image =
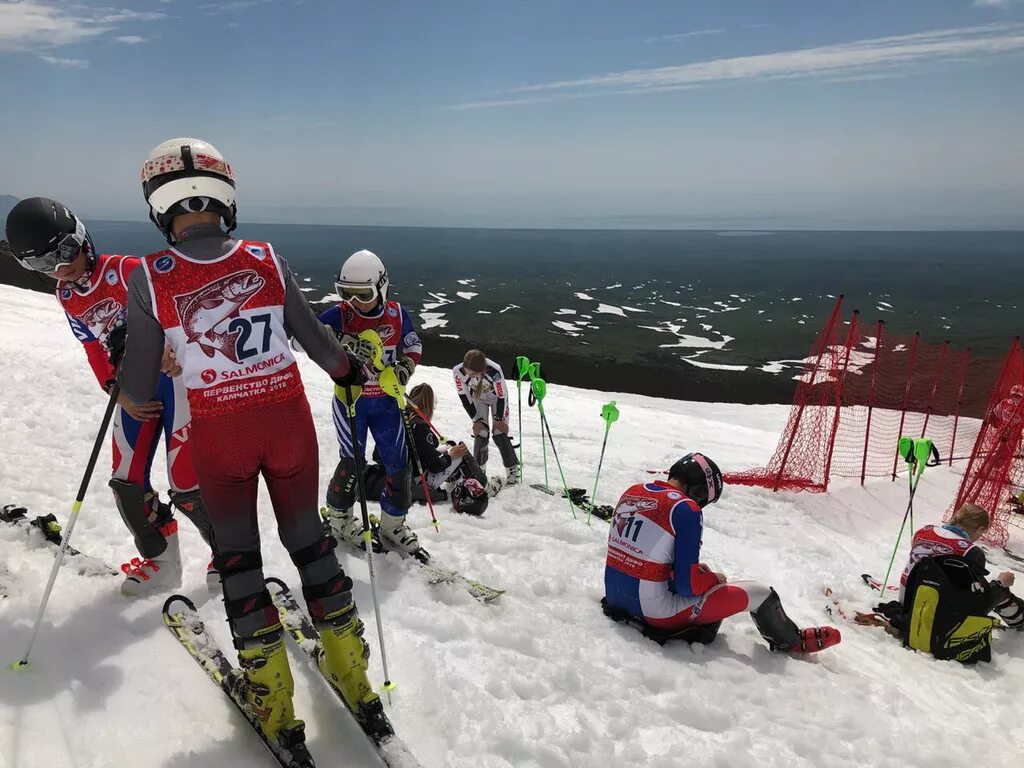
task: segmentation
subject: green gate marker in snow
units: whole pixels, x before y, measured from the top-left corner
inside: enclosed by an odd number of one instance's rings
[[[518,424],[518,434],[520,442],[519,447],[520,480],[522,483],[523,465],[523,444],[524,440],[522,426],[522,414],[521,385],[524,378],[527,374],[531,364],[529,358],[522,356],[517,356],[515,360],[517,388]]]
[[[529,379],[531,388],[528,402],[530,406],[539,405],[539,399],[536,392],[532,386],[535,381],[541,381],[542,397],[546,390],[546,384],[541,377],[541,366],[540,362],[528,362],[526,369],[526,377]],[[544,428],[543,430],[544,417],[540,412],[542,449],[544,469],[544,485],[548,487],[548,472],[546,456],[546,443],[544,439]]]
[[[568,501],[572,515],[576,519],[575,507],[570,496],[569,491],[546,417],[543,405],[543,401],[546,394],[546,382],[541,378],[534,378],[531,382],[532,391],[536,399],[536,405],[540,414],[542,429],[541,439],[543,448],[545,432],[550,443],[562,483],[563,494]],[[550,488],[547,481],[546,451],[545,454],[545,487]]]
[[[932,440],[925,438],[921,439],[906,437],[901,437],[898,444],[898,453],[911,468],[908,478],[909,488],[909,497],[908,504],[880,593],[884,596],[897,551],[901,542],[903,533],[909,517],[911,525],[911,536],[913,536],[913,502],[918,484],[926,468],[930,466],[938,466],[940,459],[939,453]]]
[[[619,412],[615,401],[611,401],[603,406],[601,412],[601,416],[606,425],[593,490],[591,496],[591,506],[588,512],[587,523],[590,524],[593,507],[597,502],[596,493],[611,424],[618,420],[619,416]]]
[[[546,382],[540,378],[533,378],[531,371],[531,397],[538,410],[541,428],[542,455],[544,470],[544,486],[549,488],[548,468],[546,454],[546,444],[544,428],[544,423],[545,419],[544,415],[542,402],[543,398],[546,394]],[[539,364],[532,364],[537,365],[539,369]]]

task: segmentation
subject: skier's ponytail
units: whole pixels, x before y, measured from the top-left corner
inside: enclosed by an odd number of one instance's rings
[[[421,412],[430,420],[433,416],[435,401],[434,392],[429,384],[421,383],[414,387],[408,392],[407,397],[417,410]]]

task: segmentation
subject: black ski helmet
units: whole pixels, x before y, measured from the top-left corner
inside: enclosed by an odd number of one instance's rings
[[[450,496],[455,512],[476,516],[484,514],[489,503],[488,493],[486,487],[473,477],[466,477],[459,480],[452,489]]]
[[[6,238],[15,257],[23,268],[45,273],[52,273],[62,265],[71,263],[84,248],[87,259],[86,272],[90,275],[95,265],[96,252],[85,226],[68,207],[57,201],[43,197],[34,197],[19,201],[9,213],[6,222]]]
[[[679,480],[684,486],[686,495],[702,507],[715,502],[720,498],[723,487],[722,475],[716,463],[701,453],[694,452],[686,455],[679,459],[670,469],[668,474],[669,478]]]

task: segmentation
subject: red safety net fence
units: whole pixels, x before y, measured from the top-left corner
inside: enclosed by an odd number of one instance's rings
[[[946,464],[970,458],[992,390],[999,376],[999,359],[973,357],[968,350],[956,350],[948,342],[936,344],[924,342],[918,334],[906,338],[890,335],[882,322],[864,325],[855,310],[848,321],[842,318],[843,297],[839,297],[802,366],[787,425],[767,467],[726,475],[726,482],[782,490],[826,492],[831,477],[859,478],[862,484],[867,477],[894,477],[903,467],[896,449],[901,436],[932,438]]]
[[[1015,339],[990,398],[962,481],[955,500],[947,513],[947,518],[964,503],[976,503],[988,510],[991,517],[991,524],[984,540],[989,543],[1003,546],[1007,543],[1011,527],[1024,528],[1024,508],[1019,497],[1024,476],[1024,457],[1022,453],[1022,431],[1024,427],[1024,353],[1018,339]]]

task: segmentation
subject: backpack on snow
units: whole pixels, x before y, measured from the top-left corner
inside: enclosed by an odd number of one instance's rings
[[[906,587],[901,632],[904,646],[929,653],[938,659],[953,660],[966,664],[991,661],[991,634],[998,621],[988,615],[992,607],[992,597],[984,577],[963,558],[953,555],[923,558],[911,571]]]

